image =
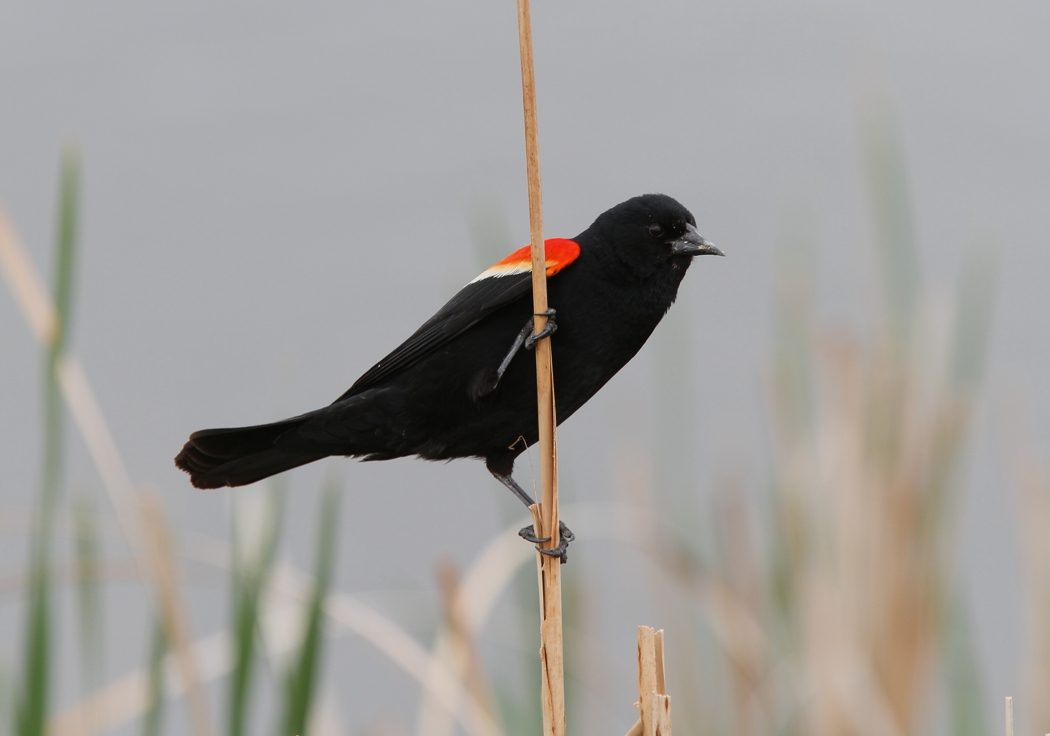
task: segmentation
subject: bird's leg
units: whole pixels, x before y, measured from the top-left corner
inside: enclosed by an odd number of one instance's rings
[[[534,315],[547,317],[548,321],[538,334],[534,334],[534,318],[530,318],[519,333],[505,357],[497,370],[497,383],[522,345],[528,350],[532,350],[538,340],[554,333],[557,329],[555,318],[556,310],[549,309],[544,312]]]
[[[556,310],[551,309],[536,315],[548,317],[548,321],[539,334],[533,334],[534,328],[534,319],[530,318],[516,337],[510,349],[493,375],[490,369],[486,369],[479,378],[476,386],[473,390],[475,397],[484,396],[494,391],[513,358],[523,346],[529,350],[533,349],[537,340],[550,335],[557,330],[557,326],[554,320]]]
[[[513,478],[511,474],[502,475],[492,472],[493,476],[502,484],[510,490],[527,508],[532,506],[535,502],[531,497]]]
[[[497,370],[496,383],[500,380],[513,358],[526,341],[529,335],[533,330],[533,320],[530,318],[515,339],[509,351],[501,363]],[[494,383],[493,388],[496,388]]]
[[[559,533],[560,541],[559,546],[554,549],[549,550],[536,547],[541,554],[560,558],[562,563],[567,562],[567,550],[568,544],[575,540],[575,535],[563,522],[559,522]],[[531,497],[513,478],[511,474],[503,475],[492,472],[493,476],[515,494],[527,508],[535,504]],[[535,529],[532,524],[519,530],[519,536],[531,543],[538,545],[550,541],[550,537],[540,538],[535,535]]]

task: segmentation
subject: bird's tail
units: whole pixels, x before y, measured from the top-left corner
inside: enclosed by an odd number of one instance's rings
[[[305,450],[301,448],[278,444],[278,440],[297,429],[312,416],[308,414],[270,424],[224,429],[207,429],[193,433],[175,460],[176,466],[188,473],[193,486],[204,489],[243,486],[328,456],[330,452]]]

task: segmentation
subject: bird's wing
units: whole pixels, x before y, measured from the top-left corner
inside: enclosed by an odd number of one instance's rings
[[[524,246],[488,269],[468,284],[403,343],[366,372],[337,401],[342,400],[374,386],[414,364],[477,323],[489,314],[530,291],[531,285],[531,255],[529,246]],[[579,244],[569,239],[546,239],[545,245],[546,274],[552,276],[576,260],[580,252]]]

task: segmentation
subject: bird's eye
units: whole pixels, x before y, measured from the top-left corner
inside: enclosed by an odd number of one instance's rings
[[[659,223],[654,223],[648,226],[648,231],[651,236],[655,238],[659,238],[663,235],[664,231],[663,227]]]

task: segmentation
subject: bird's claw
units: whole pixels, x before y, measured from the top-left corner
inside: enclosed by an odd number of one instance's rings
[[[569,544],[576,539],[575,535],[563,522],[559,522],[559,531],[560,543],[555,549],[544,549],[539,547],[540,544],[550,541],[550,537],[544,538],[535,537],[535,530],[533,525],[526,526],[519,531],[519,536],[531,543],[537,545],[537,551],[544,555],[559,558],[563,564],[567,561],[567,549]]]
[[[536,537],[534,525],[529,525],[519,530],[518,535],[524,540],[534,544],[540,544],[550,541],[550,537],[542,538]]]
[[[555,320],[556,310],[551,308],[543,312],[538,312],[533,316],[538,316],[547,317],[547,322],[537,334],[530,331],[524,342],[524,347],[528,350],[532,350],[538,341],[553,334],[557,329],[557,325]],[[529,323],[532,324],[532,319]]]

